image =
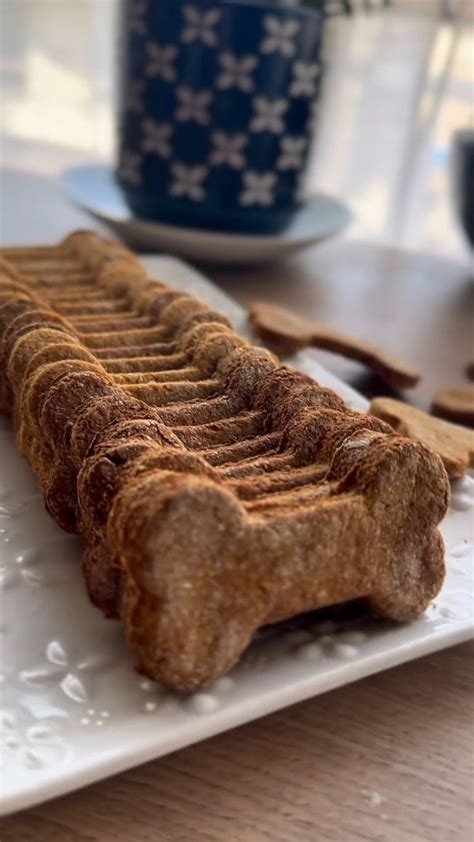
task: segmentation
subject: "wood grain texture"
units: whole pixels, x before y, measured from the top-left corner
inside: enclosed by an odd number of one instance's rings
[[[4,820],[1,835],[3,842],[177,842],[472,842],[473,794],[472,786],[473,758],[472,726],[474,710],[473,644],[466,644],[373,677],[293,707],[55,801]]]

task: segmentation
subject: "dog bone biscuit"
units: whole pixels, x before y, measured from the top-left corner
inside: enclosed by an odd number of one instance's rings
[[[449,476],[454,478],[464,475],[469,467],[474,467],[474,431],[431,416],[411,406],[398,401],[387,398],[377,398],[371,402],[370,412],[388,423],[396,430],[403,435],[420,441],[440,456]]]
[[[333,391],[319,386],[306,375],[282,367],[270,352],[250,345],[233,330],[227,319],[191,296],[151,280],[141,263],[125,247],[90,232],[76,232],[57,246],[3,249],[0,260],[0,406],[12,415],[18,445],[36,473],[49,512],[64,529],[79,532],[85,544],[83,573],[89,595],[105,614],[119,620],[141,671],[171,687],[189,690],[211,683],[234,665],[260,627],[306,611],[354,599],[365,599],[375,613],[397,620],[411,619],[423,611],[442,585],[445,553],[437,527],[448,506],[449,484],[440,458],[422,443],[399,435],[380,418],[350,411]]]
[[[432,403],[432,408],[433,414],[458,424],[462,424],[473,427],[474,425],[474,386],[470,385],[463,386],[446,389],[439,391],[435,396]]]

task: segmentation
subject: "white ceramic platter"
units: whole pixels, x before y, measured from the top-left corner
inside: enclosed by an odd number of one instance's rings
[[[449,573],[443,592],[422,618],[405,626],[359,620],[356,628],[315,618],[303,628],[285,629],[255,642],[232,674],[218,681],[211,689],[188,696],[173,694],[136,674],[117,622],[105,620],[87,600],[80,571],[80,540],[61,532],[45,512],[31,472],[16,451],[10,426],[4,418],[0,423],[0,602],[2,813],[14,811],[54,797],[143,762],[155,758],[298,701],[466,639],[473,635],[473,532],[474,481],[468,476],[454,485],[451,510],[443,526],[448,552]],[[232,318],[240,331],[246,327],[240,308],[184,264],[172,258],[154,258],[146,261],[154,275],[200,296]],[[366,402],[316,364],[309,352],[294,359],[297,365],[340,392],[351,405],[363,410]]]
[[[160,252],[170,252],[192,261],[238,265],[261,264],[280,260],[300,250],[337,235],[347,226],[351,219],[351,214],[347,206],[337,199],[319,193],[306,200],[289,227],[279,235],[258,235],[217,232],[201,229],[194,229],[140,219],[133,216],[113,175],[111,168],[103,165],[77,167],[64,172],[61,178],[64,189],[76,204],[116,231],[119,236],[137,250]]]

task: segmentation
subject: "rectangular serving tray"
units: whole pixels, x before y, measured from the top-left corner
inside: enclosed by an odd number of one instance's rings
[[[275,710],[472,637],[474,630],[473,597],[473,527],[474,481],[470,475],[454,483],[451,508],[443,526],[448,562],[448,576],[442,592],[423,617],[409,624],[398,625],[361,618],[337,620],[315,614],[303,623],[287,624],[255,641],[234,671],[207,690],[188,695],[172,693],[137,674],[117,622],[107,620],[88,602],[80,568],[81,540],[61,532],[45,511],[32,472],[17,451],[9,421],[0,419],[0,631],[1,813],[8,813],[47,800],[257,718]],[[169,257],[155,257],[144,260],[152,276],[200,297],[230,317],[238,331],[246,333],[245,314],[239,306],[186,264]],[[365,411],[366,401],[318,365],[310,351],[295,356],[290,363],[341,394],[351,407]]]

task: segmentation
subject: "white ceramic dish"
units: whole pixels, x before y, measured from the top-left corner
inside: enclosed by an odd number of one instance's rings
[[[30,470],[15,450],[10,424],[0,421],[0,531],[1,759],[2,813],[14,811],[54,797],[205,738],[298,701],[466,639],[473,635],[473,532],[474,481],[468,476],[454,485],[451,510],[443,526],[448,552],[449,573],[442,593],[423,618],[404,626],[367,621],[353,628],[315,619],[303,629],[283,630],[254,643],[234,673],[218,681],[211,689],[185,697],[168,692],[135,673],[117,623],[105,620],[86,598],[79,565],[80,541],[60,531],[46,513]],[[246,327],[240,308],[187,266],[172,258],[154,258],[146,261],[154,274],[205,299],[231,317],[240,331]],[[365,401],[314,363],[311,353],[298,355],[296,364],[342,394],[351,405],[364,410]]]
[[[333,198],[320,194],[308,199],[287,230],[278,235],[267,236],[223,233],[181,227],[138,219],[133,216],[126,203],[109,167],[97,165],[77,167],[64,172],[61,178],[65,190],[75,203],[116,231],[118,235],[137,250],[171,252],[188,260],[209,263],[249,265],[266,263],[282,259],[297,251],[334,236],[342,231],[351,220],[351,213],[343,203]]]

